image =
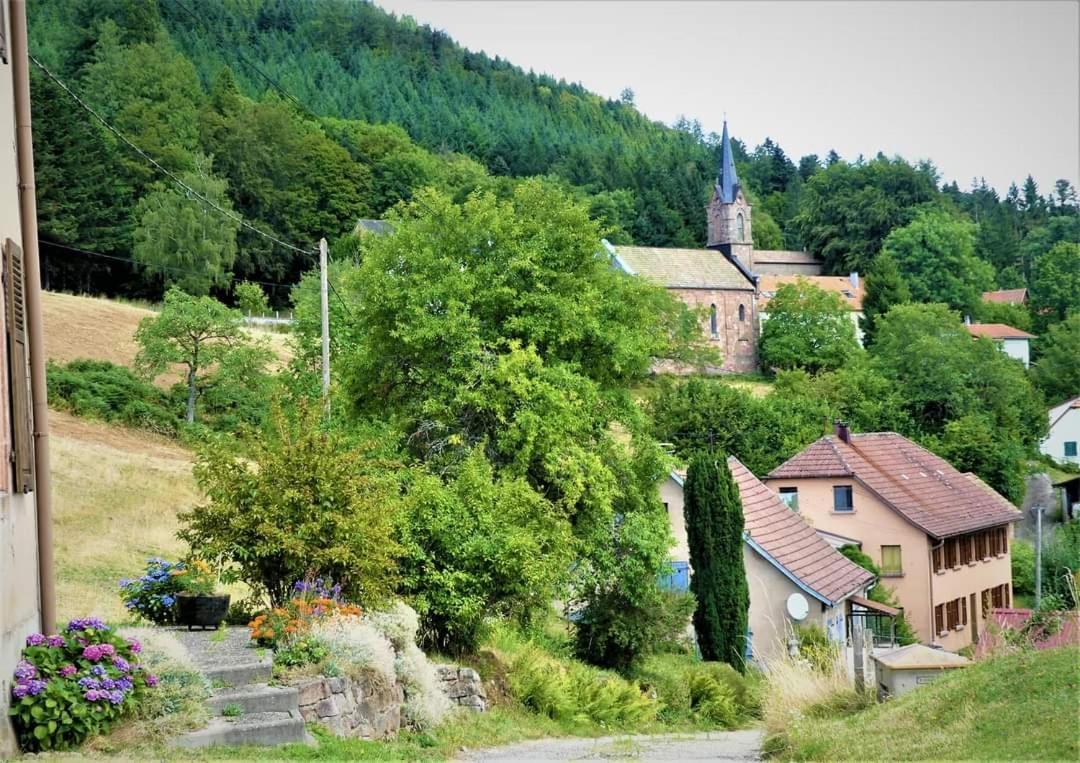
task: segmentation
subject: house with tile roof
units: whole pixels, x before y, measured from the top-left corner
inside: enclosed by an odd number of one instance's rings
[[[768,474],[764,482],[794,504],[808,523],[821,532],[852,539],[879,565],[884,583],[894,589],[911,625],[922,640],[954,651],[977,642],[991,609],[1012,605],[1010,546],[1013,524],[1022,516],[1014,506],[971,473],[961,473],[948,462],[897,433],[854,434],[839,422],[833,435],[822,437]]]
[[[965,320],[966,329],[975,337],[982,337],[987,338],[996,343],[1007,355],[1021,361],[1026,369],[1030,364],[1030,342],[1036,336],[1006,324],[996,323],[973,323]]]
[[[1078,455],[1078,443],[1080,443],[1080,395],[1049,409],[1049,430],[1047,438],[1040,444],[1041,452],[1062,463],[1080,464],[1080,455]]]
[[[800,594],[811,605],[804,622],[821,625],[834,641],[843,643],[847,636],[852,602],[861,601],[875,581],[874,576],[839,553],[734,457],[728,457],[728,464],[740,492],[744,515],[744,561],[750,596],[749,620],[751,657],[759,662],[784,654],[794,625],[787,611],[787,601],[792,594]],[[684,473],[675,470],[660,488],[676,542],[672,552],[676,588],[686,588],[690,575],[689,554],[683,510]]]
[[[986,302],[1016,305],[1023,305],[1027,303],[1028,299],[1026,287],[1014,289],[1000,290],[983,292],[982,299]]]
[[[854,326],[857,339],[862,346],[863,336],[862,329],[864,286],[858,273],[854,272],[846,277],[842,276],[758,275],[757,315],[762,326],[768,318],[768,304],[782,285],[796,283],[801,280],[823,290],[837,294],[847,309]]]

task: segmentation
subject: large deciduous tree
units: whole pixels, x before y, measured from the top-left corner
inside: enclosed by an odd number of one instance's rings
[[[184,369],[184,382],[187,388],[186,421],[193,423],[196,417],[196,404],[199,391],[198,383],[203,375],[218,366],[228,366],[236,369],[236,377],[259,373],[269,359],[270,353],[265,345],[252,339],[242,328],[242,317],[239,311],[231,309],[209,297],[194,297],[174,288],[167,291],[160,314],[142,319],[134,336],[140,348],[136,360],[136,366],[153,379],[177,365]],[[233,382],[243,383],[243,379],[234,377]]]
[[[743,553],[744,520],[740,494],[727,462],[715,452],[700,452],[690,461],[684,488],[684,512],[692,572],[689,586],[697,601],[693,621],[703,659],[724,661],[741,672],[745,669],[745,655],[749,600]]]
[[[795,284],[782,284],[769,302],[760,342],[760,357],[764,366],[774,369],[802,368],[812,373],[838,368],[859,351],[851,310],[838,294],[817,287],[801,278]]]
[[[1031,298],[1032,312],[1040,326],[1064,320],[1070,312],[1080,312],[1080,243],[1075,242],[1059,241],[1047,252],[1034,261],[1031,287]]]
[[[872,344],[877,322],[879,318],[887,313],[893,306],[910,301],[911,293],[898,268],[895,259],[887,252],[882,252],[874,261],[866,275],[864,289],[862,327],[864,339],[864,344],[868,346]]]
[[[1051,327],[1047,334],[1037,340],[1038,359],[1032,370],[1033,378],[1051,403],[1057,403],[1080,394],[1080,312],[1071,315],[1064,321]]]

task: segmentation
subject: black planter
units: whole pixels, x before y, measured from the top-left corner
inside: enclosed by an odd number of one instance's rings
[[[217,629],[226,618],[229,608],[230,598],[229,594],[221,595],[186,595],[182,594],[177,597],[177,624],[188,626],[189,630],[196,627]]]

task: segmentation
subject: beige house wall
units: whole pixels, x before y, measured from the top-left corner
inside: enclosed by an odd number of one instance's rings
[[[682,487],[670,477],[661,484],[659,491],[661,500],[664,504],[668,514],[670,528],[676,544],[671,548],[669,555],[672,561],[689,562],[689,553],[683,508],[684,504]]]
[[[932,574],[932,593],[933,605],[944,604],[962,597],[968,601],[968,624],[958,630],[950,630],[944,635],[938,634],[934,642],[953,652],[976,642],[980,633],[984,630],[988,619],[982,609],[982,591],[1001,585],[1009,585],[1009,601],[1012,602],[1011,575],[1011,553],[1007,553]],[[1011,552],[1012,526],[1009,527],[1009,546]]]
[[[8,714],[14,669],[27,635],[40,629],[37,553],[36,505],[33,494],[15,494],[11,492],[12,479],[10,461],[7,457],[11,449],[10,406],[7,383],[8,376],[5,333],[6,308],[0,295],[0,444],[4,466],[0,467],[0,759],[16,753],[16,744]],[[14,90],[9,51],[9,63],[0,63],[0,183],[0,245],[7,237],[22,245],[15,146]],[[11,19],[6,0],[0,0],[4,5],[4,24]],[[5,40],[10,40],[10,27],[3,30]]]

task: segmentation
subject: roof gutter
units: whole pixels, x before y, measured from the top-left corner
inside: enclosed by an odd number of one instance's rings
[[[53,535],[44,332],[42,318],[41,282],[31,123],[31,109],[26,11],[26,0],[10,0],[10,36],[16,122],[16,147],[19,181],[19,207],[24,255],[25,297],[29,345],[34,444],[40,608],[42,629],[50,631],[56,626],[56,597],[53,558]]]

